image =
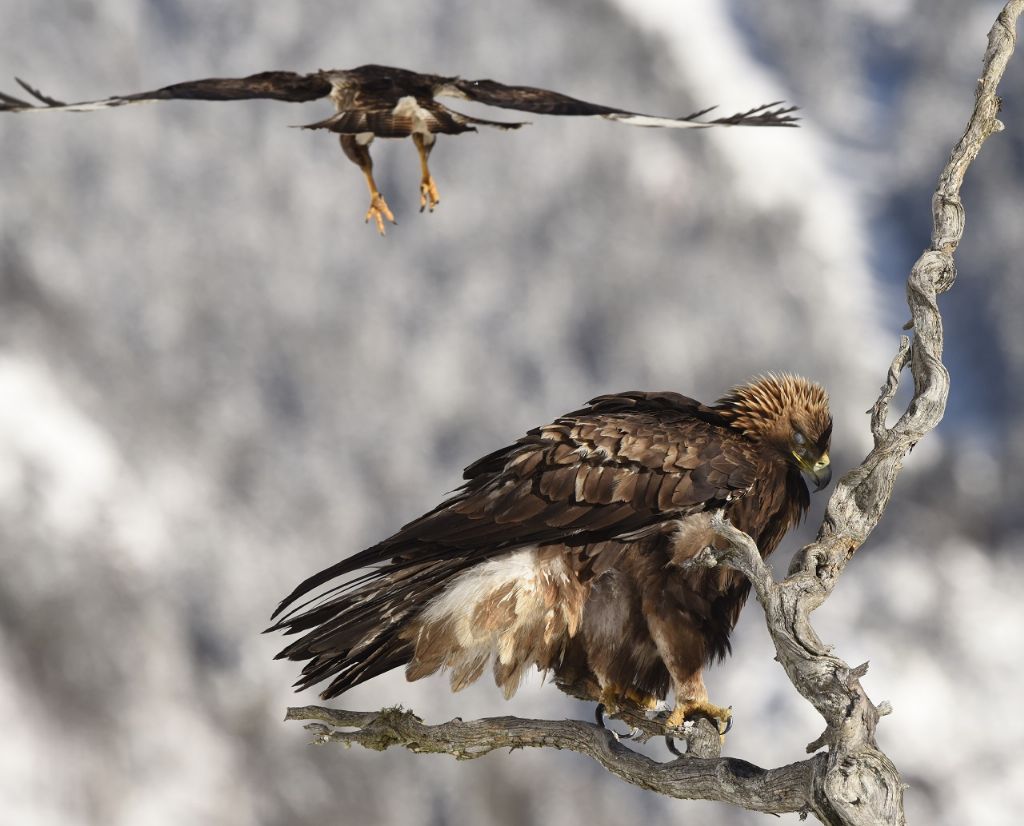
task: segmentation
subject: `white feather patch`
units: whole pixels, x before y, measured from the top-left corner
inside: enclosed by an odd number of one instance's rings
[[[410,117],[412,125],[412,132],[433,137],[430,127],[436,120],[431,112],[421,106],[414,96],[409,95],[401,97],[392,111],[396,117]]]
[[[521,639],[533,637],[548,643],[560,635],[574,636],[580,625],[582,600],[568,598],[571,590],[580,588],[563,557],[546,554],[543,559],[536,547],[530,546],[480,564],[460,575],[437,597],[426,606],[420,615],[421,633],[430,633],[432,629],[447,630],[462,649],[451,653],[446,666],[457,669],[459,663],[477,662],[494,656],[500,664],[508,665],[533,653],[522,648]],[[532,659],[517,663],[520,672],[532,663]],[[506,695],[515,691],[515,685],[505,685]]]
[[[568,571],[563,560],[556,558],[541,563],[538,559],[537,548],[532,546],[512,552],[505,556],[479,564],[457,577],[451,585],[425,608],[421,616],[422,620],[427,623],[445,620],[463,624],[471,620],[478,605],[497,591],[508,585],[514,586],[510,597],[515,600],[515,613],[517,617],[526,616],[537,609],[546,610],[538,590],[542,584],[567,584],[569,580]],[[462,629],[467,640],[477,639],[477,632],[467,627]],[[464,637],[459,634],[460,643]]]
[[[611,113],[598,116],[606,119],[636,126],[666,128],[707,128],[716,124],[637,114],[619,113]]]

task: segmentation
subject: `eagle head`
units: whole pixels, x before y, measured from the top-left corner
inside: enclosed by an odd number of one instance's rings
[[[777,452],[781,459],[795,466],[814,483],[815,490],[822,490],[831,480],[829,453],[832,425],[827,393],[820,385],[805,378],[789,374],[770,374],[757,378],[749,383],[735,387],[715,405],[726,416],[734,428],[742,431],[744,435]]]

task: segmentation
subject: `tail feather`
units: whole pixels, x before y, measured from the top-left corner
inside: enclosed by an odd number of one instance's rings
[[[386,562],[394,552],[387,542],[382,542],[343,560],[309,577],[298,585],[292,592],[281,601],[271,616],[271,620],[275,619],[298,600],[329,581],[355,572],[361,569]],[[379,575],[379,571],[369,571],[363,575],[344,582],[324,594],[318,596],[311,601],[318,601],[334,593],[354,588],[373,580]],[[297,613],[311,603],[306,603],[293,607],[289,615]],[[266,631],[277,631],[284,625],[283,620]]]
[[[411,554],[416,561],[400,556],[356,576],[303,604],[292,607],[296,601],[320,585],[336,577],[356,573],[385,551],[377,545],[311,577],[297,587],[280,605],[273,616],[278,620],[266,631],[282,631],[286,634],[303,634],[277,654],[277,658],[306,662],[295,687],[303,689],[326,680],[332,680],[320,696],[327,699],[391,669],[408,664],[414,653],[414,644],[404,633],[419,614],[467,564],[464,559],[443,558],[443,549],[431,548]]]

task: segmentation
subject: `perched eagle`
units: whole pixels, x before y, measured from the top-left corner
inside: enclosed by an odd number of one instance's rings
[[[305,662],[297,688],[329,680],[321,696],[326,699],[401,665],[410,681],[447,669],[456,692],[477,679],[492,660],[495,681],[510,698],[531,666],[552,673],[562,691],[612,707],[651,708],[673,688],[676,702],[666,724],[676,728],[690,716],[707,715],[725,724],[731,712],[709,703],[702,677],[703,665],[728,653],[730,633],[748,593],[749,581],[732,569],[688,567],[684,563],[717,540],[710,519],[719,510],[769,555],[808,509],[809,492],[800,474],[807,474],[819,490],[830,481],[829,448],[832,425],[826,392],[816,383],[791,375],[771,375],[735,388],[712,406],[675,393],[630,392],[603,396],[468,466],[464,485],[454,495],[389,538],[305,580],[278,606],[272,630],[303,634],[277,656]],[[317,598],[297,605],[296,600],[337,577],[347,577]]]
[[[435,99],[444,96],[539,114],[595,116],[638,126],[681,128],[707,127],[722,125],[763,126],[795,126],[794,107],[781,107],[778,101],[726,117],[701,121],[710,108],[681,118],[655,117],[587,102],[547,90],[523,86],[508,86],[489,80],[472,81],[376,65],[367,65],[348,70],[322,70],[305,75],[286,71],[269,71],[242,78],[213,78],[179,83],[151,91],[70,104],[51,98],[17,78],[17,82],[40,103],[35,104],[0,92],[0,112],[87,111],[144,102],[181,99],[223,101],[260,98],[291,102],[304,102],[330,97],[337,111],[330,118],[302,127],[338,132],[345,155],[362,169],[372,197],[365,221],[372,219],[383,236],[385,219],[395,223],[392,213],[374,181],[369,146],[375,137],[396,138],[413,137],[421,162],[420,211],[428,207],[432,211],[439,203],[438,191],[427,165],[437,134],[461,134],[481,125],[505,130],[518,128],[525,123],[488,121],[451,110]]]

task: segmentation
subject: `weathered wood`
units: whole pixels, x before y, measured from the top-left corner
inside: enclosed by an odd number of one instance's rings
[[[767,770],[734,758],[709,759],[685,757],[661,764],[622,745],[610,731],[582,721],[527,720],[511,716],[465,721],[457,719],[438,725],[426,725],[410,711],[394,708],[373,712],[353,712],[314,706],[288,709],[287,720],[316,720],[305,727],[314,734],[314,743],[356,744],[379,751],[396,745],[418,753],[444,753],[461,760],[474,759],[501,748],[552,748],[572,751],[592,757],[609,771],[633,785],[675,798],[716,800],[735,804],[751,810],[776,814],[809,811],[813,776],[819,772],[825,756],[818,755],[798,763]]]

